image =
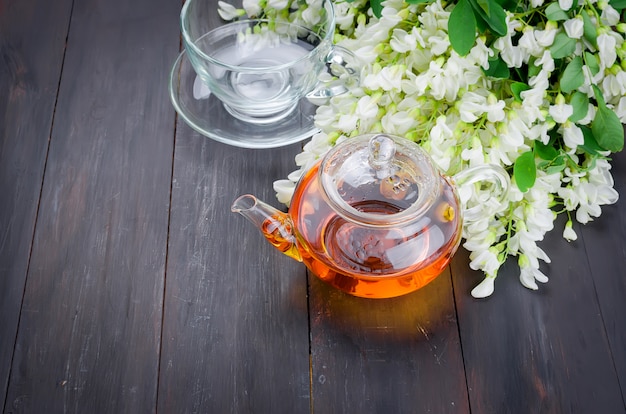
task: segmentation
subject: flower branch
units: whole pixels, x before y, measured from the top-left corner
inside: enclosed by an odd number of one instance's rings
[[[470,0],[447,1],[434,0],[336,0],[336,43],[354,52],[363,62],[360,85],[318,107],[315,121],[321,132],[312,137],[295,159],[296,171],[273,184],[279,200],[287,205],[299,176],[336,143],[364,133],[382,132],[403,136],[414,141],[428,151],[440,169],[451,176],[468,167],[490,163],[501,165],[511,176],[513,187],[498,213],[485,215],[482,220],[463,227],[464,247],[470,252],[471,268],[485,273],[485,280],[471,292],[476,298],[491,295],[499,269],[509,256],[517,257],[520,283],[532,290],[549,279],[540,271],[540,262],[551,261],[539,245],[548,231],[553,231],[556,215],[566,213],[568,218],[562,233],[569,242],[577,239],[572,220],[585,224],[600,216],[602,206],[618,201],[611,174],[610,154],[623,150],[626,115],[626,44],[624,36],[626,0],[562,0],[558,1]],[[246,0],[242,9],[229,10],[229,16],[264,14],[291,20],[304,19],[317,0],[294,1]],[[488,189],[474,186],[460,189],[460,197],[466,208],[481,206],[489,196]]]

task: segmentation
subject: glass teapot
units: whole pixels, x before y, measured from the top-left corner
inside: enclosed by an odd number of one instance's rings
[[[352,295],[371,298],[385,298],[403,295],[421,288],[442,273],[460,244],[463,220],[476,220],[484,211],[462,210],[455,184],[464,185],[481,181],[491,182],[494,186],[493,195],[502,201],[510,185],[508,174],[498,165],[485,165],[468,169],[452,178],[442,175],[427,154],[416,143],[400,137],[378,134],[350,138],[337,145],[303,175],[296,186],[288,213],[281,212],[251,195],[243,195],[233,202],[231,210],[241,214],[259,227],[266,238],[283,253],[303,263],[319,278],[337,288]]]

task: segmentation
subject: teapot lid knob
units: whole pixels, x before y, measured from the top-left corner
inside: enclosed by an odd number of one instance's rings
[[[350,138],[337,145],[325,155],[319,171],[321,187],[331,207],[343,217],[355,222],[390,226],[417,218],[438,196],[438,174],[426,153],[415,143],[402,138],[384,134],[375,134]]]
[[[370,141],[368,146],[369,152],[369,163],[371,167],[378,171],[384,170],[388,170],[391,165],[396,152],[396,146],[394,140],[385,135],[375,135]]]

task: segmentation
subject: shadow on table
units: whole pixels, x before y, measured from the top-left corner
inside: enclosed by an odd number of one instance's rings
[[[439,331],[456,332],[457,326],[450,274],[449,269],[428,285],[415,292],[400,297],[384,299],[369,299],[351,296],[332,287],[310,274],[309,283],[311,328],[313,334],[320,331],[331,331],[335,334],[345,335],[369,342],[401,342],[421,340],[429,341]]]

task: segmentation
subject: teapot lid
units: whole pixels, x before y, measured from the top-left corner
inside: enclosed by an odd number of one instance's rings
[[[397,225],[420,217],[439,196],[438,173],[429,156],[415,143],[407,139],[385,134],[365,135],[348,139],[335,147],[325,156],[320,168],[321,184],[331,206],[336,212],[347,220],[366,225]]]

